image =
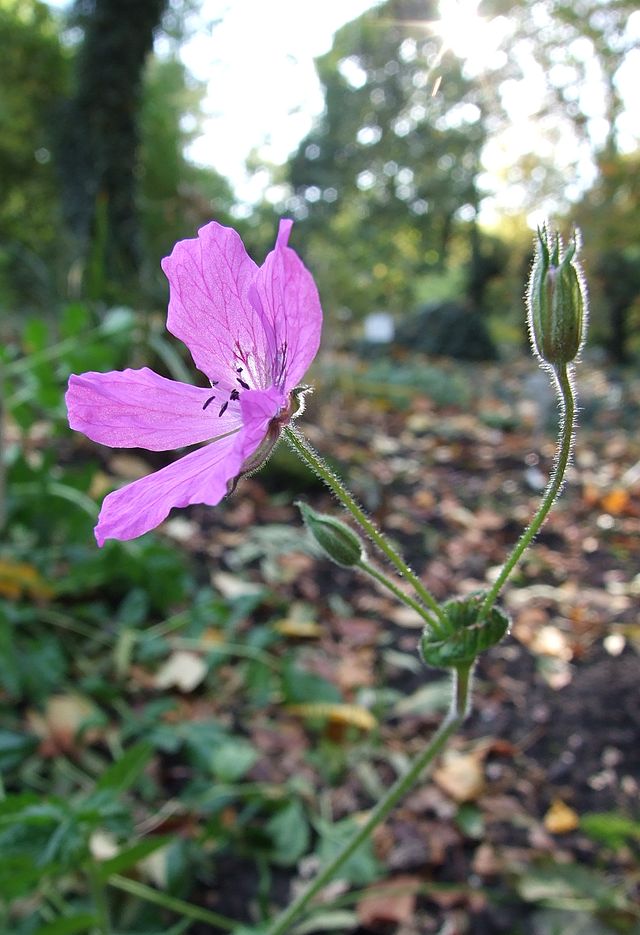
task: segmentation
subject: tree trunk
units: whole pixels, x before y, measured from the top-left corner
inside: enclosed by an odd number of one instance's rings
[[[61,169],[66,218],[78,253],[85,263],[86,292],[108,298],[108,283],[125,286],[135,280],[140,264],[140,242],[137,205],[138,133],[138,116],[145,62],[153,46],[153,37],[166,5],[166,0],[76,0],[75,10],[84,29],[84,40],[77,57],[75,94],[66,104],[61,124],[58,163]]]

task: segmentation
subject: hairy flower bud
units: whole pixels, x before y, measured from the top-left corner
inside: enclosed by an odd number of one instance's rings
[[[533,349],[544,363],[556,366],[567,364],[576,358],[580,350],[585,336],[587,312],[586,289],[580,266],[576,258],[578,247],[577,237],[565,250],[558,232],[553,233],[543,226],[542,230],[538,229],[536,249],[527,296],[529,330]]]
[[[365,548],[358,535],[345,523],[328,515],[318,513],[306,504],[298,501],[297,505],[302,515],[305,525],[326,556],[343,567],[359,566],[366,557]]]

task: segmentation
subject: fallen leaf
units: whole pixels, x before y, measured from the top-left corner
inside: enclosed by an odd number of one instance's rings
[[[548,656],[567,662],[571,660],[573,656],[573,652],[566,636],[560,629],[552,625],[546,625],[535,633],[529,644],[530,650],[536,654]]]
[[[95,720],[99,712],[90,700],[82,696],[74,694],[51,695],[46,703],[42,714],[32,710],[27,713],[27,720],[34,733],[41,738],[40,755],[45,756],[56,756],[62,753],[72,753],[76,751],[78,735],[83,725]],[[101,732],[97,727],[92,727],[84,733],[84,740],[88,743],[94,742],[101,736]]]
[[[414,917],[416,904],[416,897],[422,881],[417,877],[404,875],[369,886],[365,891],[365,896],[357,903],[357,914],[359,922],[362,926],[374,928],[384,925],[398,925],[410,923]]]
[[[561,800],[555,799],[544,817],[543,823],[546,830],[552,834],[565,834],[574,830],[579,826],[580,820],[578,814]]]
[[[28,563],[17,562],[3,558],[0,562],[0,595],[16,601],[24,594],[36,599],[47,600],[54,596],[54,591],[44,580],[37,569]]]
[[[630,502],[629,492],[622,488],[614,488],[601,498],[600,504],[604,511],[612,515],[617,516],[624,514],[627,510]]]
[[[444,753],[440,766],[434,771],[434,781],[452,798],[459,803],[474,801],[483,793],[485,784],[483,763],[487,750],[486,746],[482,745],[469,752],[463,752],[455,750],[449,750]]]
[[[296,601],[291,604],[287,616],[274,624],[274,629],[282,635],[292,638],[311,639],[319,637],[325,632],[324,628],[313,619],[313,608],[307,602]]]
[[[314,703],[287,705],[287,712],[306,718],[316,718],[325,719],[331,723],[338,725],[353,726],[368,732],[377,726],[377,720],[369,710],[361,706],[335,703],[319,703]]]
[[[252,582],[244,581],[237,575],[224,572],[217,572],[211,576],[212,583],[223,597],[229,598],[233,598],[241,596],[262,594],[264,590],[263,586]]]
[[[109,465],[112,472],[118,477],[128,480],[139,479],[149,474],[151,470],[150,464],[142,458],[127,454],[117,454],[110,458]]]
[[[101,830],[99,830],[92,833],[89,840],[89,849],[93,858],[98,861],[103,861],[108,860],[114,857],[120,852],[115,837],[111,833]]]
[[[199,654],[185,650],[178,650],[173,653],[155,675],[154,682],[154,687],[161,690],[175,687],[184,692],[192,692],[204,679],[208,670],[207,664]]]

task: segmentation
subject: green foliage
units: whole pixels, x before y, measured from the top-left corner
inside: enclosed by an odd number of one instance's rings
[[[485,132],[481,86],[464,77],[460,64],[453,56],[440,57],[440,39],[416,27],[413,6],[400,0],[390,0],[338,30],[331,51],[316,61],[325,94],[325,114],[300,145],[290,164],[290,179],[296,194],[293,205],[309,230],[309,252],[322,285],[321,293],[332,307],[346,307],[358,316],[377,307],[404,314],[414,304],[419,278],[444,269],[457,232],[466,237],[464,219],[474,219],[478,202],[476,179]],[[432,93],[438,79],[438,94]]]
[[[594,840],[613,848],[620,848],[632,841],[640,842],[640,821],[634,820],[617,813],[589,813],[581,816],[580,821],[581,830]]]
[[[374,854],[372,841],[368,840],[356,850],[353,854],[340,868],[340,878],[356,886],[366,886],[381,876],[382,869]],[[329,823],[321,819],[317,820],[316,827],[320,837],[317,852],[321,865],[328,863],[353,835],[357,827],[352,817],[337,822]]]
[[[51,132],[67,82],[68,62],[59,40],[57,21],[47,4],[38,0],[4,0],[0,5],[0,84],[2,91],[0,110],[0,176],[2,187],[0,202],[0,305],[18,303],[24,308],[49,300],[57,288],[53,268],[60,253],[60,206],[53,160]]]
[[[477,310],[473,310],[455,301],[429,305],[416,314],[406,317],[401,323],[396,336],[396,342],[401,346],[415,350],[434,356],[446,356],[461,360],[489,360],[497,358],[497,351],[484,318]]]
[[[185,147],[197,134],[201,121],[201,106],[205,86],[188,78],[185,67],[177,57],[165,59],[153,57],[149,62],[145,75],[140,117],[141,220],[146,255],[149,259],[147,275],[153,282],[158,294],[165,296],[166,282],[159,269],[158,258],[168,254],[177,240],[193,236],[198,228],[213,218],[222,223],[231,223],[230,210],[234,198],[228,183],[215,170],[193,165],[185,157]]]
[[[599,177],[577,206],[575,217],[583,236],[585,268],[589,271],[591,306],[591,325],[596,341],[607,346],[615,362],[624,363],[640,349],[640,343],[637,338],[640,319],[640,249],[637,239],[637,219],[640,208],[640,157],[638,153],[621,156],[612,151],[601,156]]]
[[[401,407],[409,406],[416,394],[425,395],[438,405],[464,406],[471,397],[469,382],[459,370],[455,370],[444,362],[432,362],[416,357],[395,360],[386,357],[361,365],[357,373],[340,371],[326,374],[326,380],[333,379],[346,393],[357,390],[358,394],[375,399],[387,400],[392,404]]]

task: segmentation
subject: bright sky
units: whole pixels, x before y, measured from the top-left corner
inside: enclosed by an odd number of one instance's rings
[[[231,180],[240,198],[247,201],[256,200],[265,183],[264,174],[256,173],[250,180],[243,165],[247,157],[255,148],[264,162],[282,164],[310,128],[314,117],[322,111],[323,99],[312,59],[330,49],[335,31],[375,4],[375,0],[324,0],[312,3],[287,0],[203,0],[200,14],[203,22],[213,22],[221,16],[223,21],[200,32],[183,47],[182,57],[194,76],[207,82],[205,134],[188,150],[190,157],[200,163],[213,166]]]
[[[323,101],[313,59],[330,49],[335,31],[381,0],[322,0],[313,3],[302,0],[202,0],[191,36],[180,52],[191,73],[207,85],[203,134],[189,149],[190,158],[204,165],[211,165],[230,180],[239,199],[247,204],[257,201],[270,181],[268,170],[247,172],[245,164],[251,153],[257,153],[259,163],[282,164],[310,128],[314,118],[322,111]],[[544,75],[527,48],[515,49],[506,41],[510,55],[517,54],[525,70],[525,81],[505,82],[499,92],[510,115],[511,127],[491,140],[484,153],[485,181],[494,194],[483,203],[483,218],[494,221],[502,211],[517,211],[526,194],[526,186],[506,180],[505,174],[521,154],[541,152],[547,145],[533,116],[539,108],[544,91]],[[465,62],[465,69],[472,74],[497,66],[507,53],[498,46],[509,35],[510,24],[504,16],[487,21],[477,15],[479,0],[440,0],[438,30],[444,49],[449,48]],[[640,62],[640,49],[618,76],[618,83],[628,106],[619,129],[622,149],[634,149],[640,134],[640,109],[637,104],[637,68]],[[597,73],[578,90],[580,109],[587,115],[592,138],[602,137],[603,111]],[[553,154],[557,164],[570,166],[576,154],[574,137],[557,142]],[[576,179],[566,178],[576,194],[590,182],[593,168],[588,150]],[[640,11],[629,18],[628,33],[640,39]],[[65,6],[68,0],[47,0],[52,6]]]

